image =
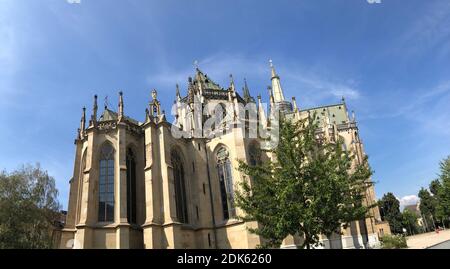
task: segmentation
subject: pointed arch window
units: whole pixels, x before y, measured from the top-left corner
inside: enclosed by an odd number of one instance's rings
[[[219,103],[215,105],[213,111],[211,111],[211,117],[212,115],[215,119],[211,126],[211,130],[215,131],[216,130],[220,130],[225,128],[226,126],[227,114],[227,110],[225,104],[221,103]]]
[[[256,143],[252,143],[249,147],[249,161],[251,166],[256,166],[261,164],[262,163],[261,158],[261,151],[259,147]]]
[[[81,209],[83,189],[84,181],[84,172],[86,168],[87,150],[84,150],[84,152],[82,156],[82,160],[79,175],[78,187],[77,200],[76,220],[76,223],[79,223],[81,214]]]
[[[345,142],[345,138],[343,136],[339,136],[338,140],[339,138],[339,140],[342,144],[342,149],[343,151],[347,151],[348,150],[347,145]]]
[[[126,157],[127,175],[127,215],[128,223],[137,224],[137,216],[136,212],[137,212],[136,189],[136,163],[135,156],[131,148],[128,148]]]
[[[223,147],[218,150],[216,157],[217,157],[217,166],[219,181],[221,195],[221,199],[224,219],[228,219],[233,217],[236,215],[234,201],[234,196],[233,181],[232,174],[231,163],[229,159],[229,152]]]
[[[180,155],[174,149],[171,154],[171,159],[173,170],[174,182],[175,192],[176,214],[178,221],[182,223],[188,223],[189,221],[188,217],[187,200],[185,180],[184,173],[184,169]]]
[[[106,143],[106,144],[102,146],[100,154],[100,163],[99,186],[99,201],[98,222],[114,222],[114,149],[110,144]]]
[[[216,113],[218,114],[216,115],[218,118],[221,126],[224,127],[226,126],[227,116],[227,109],[224,103],[219,103],[220,107]]]

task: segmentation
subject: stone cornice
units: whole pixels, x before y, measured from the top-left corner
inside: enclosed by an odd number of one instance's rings
[[[86,138],[87,138],[89,133],[94,132],[106,133],[112,131],[116,130],[119,128],[124,128],[132,134],[136,136],[140,136],[143,135],[143,131],[142,126],[137,125],[132,122],[125,120],[127,119],[123,119],[120,121],[115,120],[103,121],[97,122],[95,126],[91,126],[85,130],[84,135],[81,139],[77,139],[76,138],[75,143],[78,141],[82,141],[84,142]]]
[[[232,219],[223,222],[215,226],[200,226],[193,224],[186,224],[175,221],[170,222],[162,224],[161,223],[151,222],[146,223],[140,226],[143,228],[155,227],[164,228],[174,226],[181,226],[182,229],[195,231],[206,230],[214,229],[219,228],[229,227],[239,225],[247,223],[246,222],[234,219]]]
[[[122,227],[129,227],[136,228],[140,228],[139,225],[137,225],[126,223],[98,223],[94,224],[77,224],[76,227],[78,229],[88,228],[95,229],[114,229]]]

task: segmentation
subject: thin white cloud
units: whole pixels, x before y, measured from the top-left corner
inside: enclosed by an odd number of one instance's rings
[[[417,97],[403,112],[406,117],[419,122],[424,128],[442,133],[450,134],[450,123],[448,120],[448,115],[450,115],[450,110],[449,106],[450,102],[450,81],[445,81],[428,91],[424,91],[425,93]]]
[[[448,26],[450,23],[450,1],[437,1],[428,6],[428,8],[416,20],[400,38],[401,46],[398,46],[398,49],[402,49],[404,53],[418,53],[423,50],[434,49],[441,51],[448,51],[448,46],[450,43],[450,29]]]
[[[220,53],[198,60],[199,68],[215,81],[221,84],[226,83],[225,80],[231,74],[239,74],[239,76],[245,76],[262,77],[265,75],[267,80],[268,71],[267,66],[264,66],[264,62],[257,62],[241,56],[221,54],[223,53]],[[194,59],[187,67],[179,70],[167,69],[151,75],[147,79],[148,83],[152,83],[159,84],[163,86],[169,86],[170,90],[177,83],[185,83],[188,77],[194,75]]]
[[[423,112],[423,106],[425,106],[431,101],[441,98],[447,94],[450,90],[450,81],[440,82],[437,86],[426,89],[421,90],[418,94],[412,94],[407,92],[407,96],[402,97],[404,106],[398,106],[398,111],[394,114],[395,116],[412,114],[417,115],[417,111]],[[431,109],[428,105],[426,109]]]
[[[13,67],[15,56],[14,52],[15,44],[15,38],[13,29],[4,19],[0,19],[0,40],[3,40],[0,43],[0,69],[3,72],[10,70],[11,67]]]
[[[370,107],[374,104],[369,101],[365,106],[370,109],[364,116],[370,119],[387,119],[401,117],[410,121],[416,122],[419,130],[443,134],[450,134],[450,123],[447,116],[450,115],[450,108],[448,104],[450,103],[450,80],[446,80],[438,83],[434,86],[428,88],[416,89],[417,90],[398,89],[390,91],[385,91],[384,96],[377,98],[376,107]]]
[[[16,68],[16,49],[17,45],[16,38],[16,30],[14,26],[14,20],[10,14],[13,13],[13,9],[14,7],[10,1],[4,1],[0,6],[0,62],[0,70],[2,73],[7,72],[9,73]]]
[[[420,200],[418,196],[416,195],[408,195],[400,198],[396,198],[399,200],[400,204],[400,207],[402,211],[404,207],[409,205],[413,205],[417,204]]]
[[[360,91],[353,85],[351,85],[355,83],[346,83],[339,81],[335,81],[331,79],[324,77],[320,77],[315,74],[306,74],[299,71],[291,71],[286,74],[288,78],[293,80],[291,83],[293,82],[303,86],[304,88],[313,90],[317,95],[324,97],[333,96],[337,98],[345,97],[351,99],[358,99],[360,96]]]
[[[16,107],[19,105],[18,98],[22,92],[18,89],[14,87],[15,76],[17,71],[21,65],[21,55],[20,50],[24,42],[23,38],[20,39],[19,34],[23,33],[19,29],[15,20],[16,9],[18,8],[19,4],[8,0],[4,0],[0,6],[0,86],[0,93],[2,97],[0,100],[0,113],[2,114],[3,109],[8,109],[12,107]]]
[[[291,96],[302,97],[302,105],[312,106],[321,105],[329,98],[339,101],[343,96],[349,99],[358,99],[361,95],[360,91],[353,79],[336,79],[326,74],[315,71],[306,71],[306,68],[299,67],[297,63],[293,63],[287,60],[280,60],[275,63],[277,72],[281,78],[286,97]],[[251,87],[254,95],[258,94],[267,95],[267,87],[270,83],[270,71],[268,63],[268,57],[261,56],[252,58],[239,55],[235,55],[219,53],[214,55],[203,58],[198,61],[200,69],[213,79],[224,87],[228,86],[230,73],[241,79],[245,77],[250,78],[249,83],[253,85],[257,85],[257,88]],[[188,67],[180,70],[174,70],[166,69],[161,72],[152,74],[147,78],[147,82],[151,85],[158,85],[173,92],[176,82],[183,86],[189,76],[193,76],[194,70],[193,62]]]

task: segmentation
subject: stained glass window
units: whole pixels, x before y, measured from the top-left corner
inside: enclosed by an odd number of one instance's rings
[[[132,150],[129,148],[127,151],[126,163],[127,167],[127,218],[129,223],[137,224],[137,218],[136,214],[137,210],[136,201],[136,167],[135,156]]]
[[[173,150],[171,154],[171,160],[173,168],[174,182],[175,192],[176,212],[178,221],[182,223],[188,223],[188,217],[187,200],[185,180],[184,173],[184,168],[180,156],[177,151]]]
[[[114,150],[112,146],[107,143],[101,148],[100,159],[99,187],[99,205],[98,218],[99,222],[114,222]]]
[[[229,154],[227,150],[223,147],[218,150],[217,155],[217,165],[221,195],[221,199],[224,219],[228,219],[233,217],[236,215],[234,203],[234,194],[232,172],[231,163],[229,159]]]

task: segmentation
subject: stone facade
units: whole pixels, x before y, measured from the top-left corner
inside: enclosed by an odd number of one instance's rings
[[[233,205],[233,188],[243,179],[237,168],[239,159],[248,162],[265,161],[274,156],[255,155],[264,144],[260,138],[247,136],[249,120],[240,121],[243,116],[237,112],[237,106],[253,104],[258,123],[268,129],[269,118],[259,96],[258,100],[252,99],[246,81],[242,96],[237,92],[232,77],[229,89],[223,89],[197,68],[195,77],[189,79],[187,96],[182,97],[177,85],[176,99],[174,103],[175,122],[169,123],[154,90],[143,122],[139,122],[124,115],[123,94],[119,93],[119,105],[117,113],[105,106],[104,112],[98,117],[97,97],[95,96],[92,114],[86,126],[86,111],[84,107],[77,138],[75,142],[76,150],[73,178],[70,182],[70,191],[67,221],[61,236],[60,248],[106,248],[110,249],[127,248],[167,249],[174,248],[220,248],[255,248],[263,239],[247,231],[249,227],[256,227],[257,223],[238,221],[235,216],[243,213]],[[343,138],[348,149],[357,152],[357,161],[361,161],[365,155],[355,118],[348,117],[347,106],[344,100],[339,104],[303,110],[298,107],[294,97],[291,102],[285,99],[279,78],[271,62],[270,112],[278,109],[288,117],[299,119],[316,112],[322,125],[322,133],[328,139]],[[330,238],[323,238],[324,248],[363,248],[378,245],[378,225],[382,225],[378,208],[373,208],[366,219],[353,223],[340,235]],[[211,132],[222,135],[210,136],[196,136],[195,133],[215,111],[217,106],[223,106],[231,116],[223,119],[229,126],[226,132],[221,124],[214,125]],[[294,247],[301,242],[301,238],[286,238],[282,248]],[[374,189],[370,188],[366,194],[367,201],[375,201]],[[206,113],[195,113],[195,105],[206,108]],[[173,132],[173,126],[183,134],[182,138],[176,137]]]

